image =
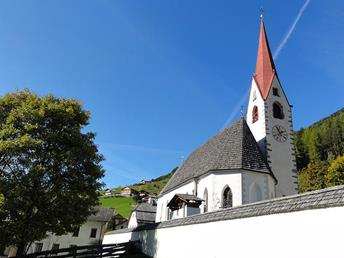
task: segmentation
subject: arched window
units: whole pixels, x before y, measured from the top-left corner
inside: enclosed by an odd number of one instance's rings
[[[261,201],[262,199],[262,192],[259,186],[255,183],[251,186],[250,193],[250,202],[254,202]]]
[[[256,106],[254,106],[252,110],[252,123],[255,123],[258,119],[258,107]]]
[[[278,102],[274,102],[273,105],[273,114],[274,118],[283,119],[284,119],[284,117],[283,106]]]
[[[233,198],[232,193],[232,192],[229,186],[226,186],[223,191],[222,198],[222,206],[223,208],[227,208],[232,207]]]
[[[203,196],[204,202],[203,211],[204,213],[208,211],[208,193],[207,188],[205,188]]]

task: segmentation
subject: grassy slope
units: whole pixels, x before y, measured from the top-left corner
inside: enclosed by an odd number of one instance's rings
[[[166,184],[168,182],[169,178],[168,178],[154,182],[150,182],[143,185],[135,185],[129,186],[132,188],[138,191],[143,190],[148,192],[151,193],[159,194],[162,189]]]
[[[136,205],[136,201],[131,197],[106,197],[102,196],[104,197],[100,197],[100,203],[103,207],[114,208],[116,209],[115,213],[118,213],[127,218],[132,210]],[[154,193],[159,194],[162,189],[171,177],[177,168],[176,168],[167,174],[151,180],[151,182],[141,185],[137,184],[128,186],[132,188],[138,190],[144,190],[150,193]],[[118,187],[111,190],[119,194],[122,188],[123,187]]]
[[[103,207],[111,208],[115,208],[115,212],[121,214],[123,217],[128,218],[129,215],[133,208],[136,204],[136,201],[131,197],[100,197],[100,202]]]
[[[152,193],[159,194],[163,188],[172,176],[174,172],[175,172],[177,168],[176,168],[172,170],[172,171],[165,175],[159,177],[155,179],[153,179],[148,183],[142,185],[138,184],[137,184],[130,186],[128,186],[132,188],[139,191],[142,190]]]

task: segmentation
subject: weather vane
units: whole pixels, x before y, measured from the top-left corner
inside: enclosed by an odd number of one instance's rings
[[[244,108],[242,104],[241,107],[241,112],[240,110],[241,114],[241,118],[245,117],[244,116]]]
[[[264,11],[263,7],[260,7],[260,18],[263,19]]]

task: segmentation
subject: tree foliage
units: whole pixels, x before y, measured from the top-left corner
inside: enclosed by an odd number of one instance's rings
[[[332,115],[314,124],[307,128],[299,130],[295,135],[296,160],[299,171],[299,188],[301,192],[319,189],[344,183],[342,179],[342,174],[338,172],[338,167],[340,163],[338,160],[334,161],[335,158],[344,155],[344,109],[342,109]]]
[[[326,183],[328,187],[337,185],[341,185],[344,184],[344,156],[339,156],[338,158],[333,161],[328,169],[328,172],[326,176]]]
[[[310,191],[315,190],[321,189],[326,187],[326,184],[325,179],[327,174],[328,164],[326,161],[314,161],[310,163],[309,163],[306,168],[303,168],[299,173],[298,179],[299,189],[302,192]]]
[[[5,95],[0,100],[0,195],[4,197],[0,209],[0,246],[16,245],[21,253],[25,245],[33,241],[43,239],[47,232],[62,234],[68,232],[72,232],[74,228],[85,222],[86,218],[93,213],[93,207],[98,204],[97,190],[102,186],[99,180],[103,175],[103,170],[100,163],[103,159],[102,155],[98,153],[97,147],[94,142],[95,133],[83,133],[85,126],[89,123],[90,114],[84,110],[78,101],[70,99],[58,98],[51,95],[42,97],[25,90]]]
[[[336,157],[344,154],[344,109],[342,109],[330,116],[316,123],[305,129],[302,129],[295,134],[295,143],[296,151],[297,165],[300,170],[305,167],[307,167],[308,163],[315,161],[326,161],[326,160],[330,162]]]

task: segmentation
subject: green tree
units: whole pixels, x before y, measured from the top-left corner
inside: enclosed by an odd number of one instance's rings
[[[307,167],[302,169],[299,174],[298,179],[299,188],[300,192],[304,192],[309,191],[321,189],[326,187],[326,185],[325,178],[327,173],[328,163],[325,161],[313,161],[307,165]]]
[[[98,153],[97,147],[94,142],[95,134],[83,131],[89,120],[90,114],[84,110],[78,101],[71,99],[57,98],[51,95],[41,97],[26,90],[8,94],[0,99],[0,195],[4,196],[0,209],[0,246],[15,245],[18,249],[18,254],[25,253],[25,247],[34,241],[43,239],[47,232],[60,234],[72,232],[74,228],[84,223],[88,216],[94,212],[93,207],[98,204],[98,198],[97,191],[103,186],[99,181],[104,172],[100,163],[103,159],[102,155]]]
[[[333,161],[328,169],[328,172],[326,178],[326,183],[327,187],[335,186],[336,185],[340,185],[344,184],[344,156],[339,156]]]

